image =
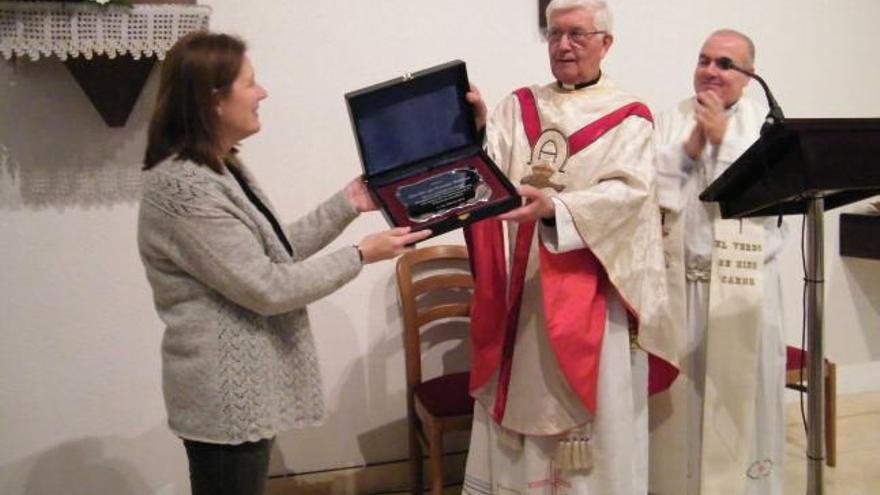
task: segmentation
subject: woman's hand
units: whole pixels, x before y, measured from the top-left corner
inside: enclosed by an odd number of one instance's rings
[[[361,177],[358,177],[353,180],[345,187],[344,192],[346,198],[354,209],[360,213],[364,212],[377,210],[378,208],[363,181]]]
[[[357,246],[362,255],[364,264],[367,264],[396,257],[412,249],[411,245],[430,236],[431,231],[428,229],[412,232],[410,227],[398,227],[366,236]]]

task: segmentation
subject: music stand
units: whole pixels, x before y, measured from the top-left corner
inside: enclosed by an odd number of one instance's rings
[[[784,119],[770,128],[719,177],[699,195],[702,201],[719,203],[722,218],[736,218],[798,214],[806,214],[806,282],[808,289],[807,302],[808,404],[807,495],[823,494],[824,422],[822,363],[824,359],[823,293],[824,271],[824,211],[875,195],[880,193],[880,119]]]

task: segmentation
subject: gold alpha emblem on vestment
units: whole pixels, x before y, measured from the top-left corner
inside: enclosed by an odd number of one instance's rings
[[[532,149],[529,174],[522,179],[520,183],[531,185],[540,189],[551,188],[559,192],[565,189],[566,179],[562,170],[568,157],[568,139],[557,129],[547,129],[539,137]]]

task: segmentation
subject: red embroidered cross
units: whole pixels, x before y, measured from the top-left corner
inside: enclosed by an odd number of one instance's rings
[[[560,487],[569,488],[571,487],[571,483],[561,475],[562,470],[555,467],[555,463],[551,462],[549,470],[550,474],[548,478],[527,483],[527,489],[536,489],[550,486],[550,495],[564,495],[568,492],[560,493]]]

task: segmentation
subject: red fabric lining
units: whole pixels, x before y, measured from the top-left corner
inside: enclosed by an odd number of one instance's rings
[[[469,252],[469,256],[475,283],[472,300],[471,317],[471,326],[472,362],[471,366],[470,389],[474,390],[486,384],[500,364],[504,340],[504,332],[499,330],[503,325],[507,312],[506,295],[507,279],[505,263],[503,232],[501,221],[491,218],[465,226],[465,238]]]
[[[680,372],[678,368],[672,364],[650,353],[648,355],[649,374],[648,381],[648,393],[651,395],[661,392],[669,388],[678,376]]]
[[[653,118],[650,111],[647,106],[639,102],[632,102],[617,109],[594,122],[577,131],[568,138],[570,154],[574,155],[594,142],[611,129],[619,125],[622,121],[631,116],[639,116],[653,123]]]
[[[535,145],[541,133],[541,123],[534,96],[529,88],[526,87],[515,90],[514,94],[518,99],[520,104],[522,120],[525,132],[531,147]]]
[[[595,413],[598,384],[599,362],[604,334],[607,308],[607,274],[595,256],[588,248],[558,254],[550,253],[540,241],[541,278],[544,301],[546,325],[549,340],[561,369],[567,381],[588,411]]]
[[[530,247],[535,229],[535,221],[521,224],[517,233],[513,264],[511,271],[510,289],[507,300],[507,312],[504,320],[505,335],[496,401],[493,409],[492,416],[500,420],[504,415],[511,373],[513,352],[524,287],[525,275]]]

